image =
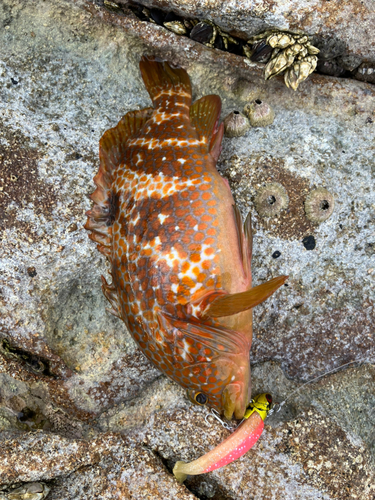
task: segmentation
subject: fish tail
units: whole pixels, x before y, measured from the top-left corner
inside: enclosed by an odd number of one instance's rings
[[[140,69],[145,86],[154,104],[155,108],[160,107],[160,103],[167,99],[173,99],[188,107],[191,105],[192,93],[190,79],[187,73],[184,69],[177,67],[172,67],[171,64],[165,61],[158,60],[154,57],[143,56],[140,63]]]

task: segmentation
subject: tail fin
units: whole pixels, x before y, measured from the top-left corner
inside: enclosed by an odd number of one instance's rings
[[[185,70],[181,68],[173,68],[167,61],[159,61],[152,57],[143,56],[140,63],[140,68],[143,80],[147,90],[154,104],[157,102],[158,98],[161,94],[173,96],[174,95],[179,96],[184,99],[185,104],[189,106],[191,105],[191,99],[192,91],[189,76]]]

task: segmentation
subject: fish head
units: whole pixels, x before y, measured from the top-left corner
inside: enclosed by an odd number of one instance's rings
[[[192,367],[197,374],[193,379],[202,381],[201,386],[194,384],[194,387],[188,388],[188,397],[194,403],[200,405],[205,405],[213,408],[223,415],[229,420],[233,418],[242,419],[245,413],[247,407],[251,399],[251,388],[250,365],[249,356],[244,354],[235,356],[225,354],[218,357],[209,364],[196,365],[196,368],[200,367],[201,375]],[[207,373],[211,375],[207,378]]]
[[[193,403],[214,408],[228,419],[234,416],[237,420],[242,418],[251,399],[250,364],[249,354],[250,346],[250,340],[244,333],[228,329],[219,324],[211,324],[197,321],[193,322],[174,318],[169,315],[159,315],[159,324],[165,338],[169,338],[171,343],[170,353],[174,360],[173,368],[165,373],[187,390],[188,397]]]

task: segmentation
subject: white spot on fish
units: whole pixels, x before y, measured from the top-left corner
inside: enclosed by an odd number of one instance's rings
[[[158,218],[161,224],[163,224],[166,218],[168,218],[168,215],[160,214],[158,214]]]

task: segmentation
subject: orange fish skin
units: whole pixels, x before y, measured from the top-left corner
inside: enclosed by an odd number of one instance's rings
[[[97,188],[92,197],[95,203],[85,227],[91,232],[90,236],[111,262],[113,283],[109,286],[103,277],[103,292],[112,304],[112,312],[121,318],[143,352],[162,372],[185,388],[193,399],[200,393],[207,404],[229,417],[241,418],[251,398],[249,353],[252,339],[252,309],[230,316],[211,318],[204,314],[214,297],[247,291],[251,286],[251,235],[244,230],[227,182],[220,176],[216,169],[223,129],[217,125],[222,105],[218,96],[206,96],[192,105],[190,79],[184,70],[154,59],[142,58],[140,66],[143,79],[152,99],[154,108],[128,113],[117,126],[105,133],[100,142],[100,168],[95,180]]]

